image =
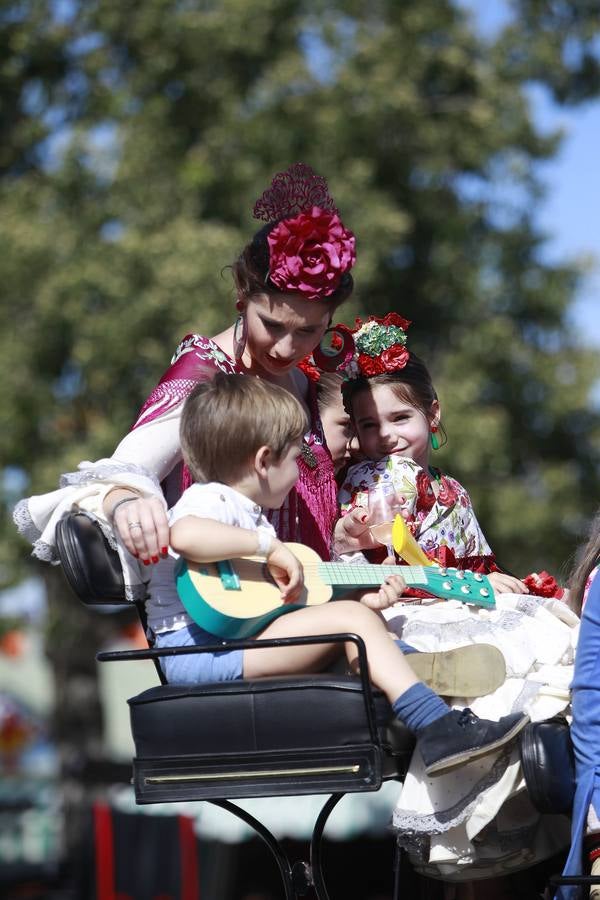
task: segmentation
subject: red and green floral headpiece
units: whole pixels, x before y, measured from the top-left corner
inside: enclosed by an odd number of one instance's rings
[[[383,317],[370,316],[364,321],[357,317],[353,330],[341,323],[334,326],[327,332],[319,346],[313,352],[312,357],[300,363],[300,367],[312,380],[318,380],[321,371],[338,372],[346,380],[353,380],[360,377],[369,377],[401,370],[408,364],[410,354],[406,347],[407,338],[406,334],[410,321],[393,312]]]
[[[329,297],[338,289],[345,273],[349,272],[356,260],[354,234],[344,227],[328,190],[325,180],[305,164],[296,163],[285,172],[277,174],[271,184],[255,204],[253,216],[268,222],[280,220],[268,234],[269,260],[268,280],[281,291],[297,293],[310,300],[319,300]]]

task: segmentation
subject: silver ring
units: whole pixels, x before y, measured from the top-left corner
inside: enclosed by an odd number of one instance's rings
[[[128,527],[130,530],[137,527],[142,528],[142,524],[139,522],[130,522],[132,523],[128,523]]]

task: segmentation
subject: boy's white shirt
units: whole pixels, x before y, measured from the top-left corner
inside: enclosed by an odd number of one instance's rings
[[[266,529],[275,537],[275,530],[264,514],[262,508],[252,500],[233,488],[216,482],[204,484],[192,484],[168,513],[170,527],[180,519],[189,516],[215,520],[230,525],[250,530],[255,530],[260,527]],[[175,630],[191,624],[192,620],[185,612],[175,588],[174,567],[179,555],[170,549],[168,558],[162,560],[155,566],[150,587],[150,599],[147,603],[148,624],[154,633]]]

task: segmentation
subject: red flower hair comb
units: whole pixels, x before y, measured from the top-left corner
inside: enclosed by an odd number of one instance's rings
[[[342,324],[335,325],[324,336],[320,345],[312,353],[312,365],[318,370],[339,372],[347,381],[362,377],[368,377],[401,370],[407,365],[410,355],[406,347],[406,332],[411,323],[396,313],[391,312],[384,317],[370,316],[365,322],[357,317],[354,330]]]
[[[320,300],[329,297],[338,289],[343,277],[355,263],[355,238],[352,232],[345,228],[329,193],[325,179],[317,174],[307,165],[297,162],[286,171],[275,176],[270,187],[261,196],[254,207],[254,217],[278,222],[267,235],[269,250],[269,269],[267,277],[274,286],[284,292],[300,293],[305,299]]]

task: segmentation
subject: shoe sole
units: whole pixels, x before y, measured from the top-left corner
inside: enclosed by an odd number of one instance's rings
[[[425,768],[425,772],[429,776],[442,774],[456,767],[489,754],[502,747],[514,739],[529,721],[529,716],[524,715],[523,718],[516,722],[512,729],[492,743],[472,749],[463,751],[454,755],[435,762]]]
[[[504,683],[506,676],[506,666],[504,656],[496,646],[484,644],[473,644],[451,650],[439,652],[411,653],[406,655],[405,659],[419,679],[441,696],[452,697],[475,697],[484,696],[493,692]]]

